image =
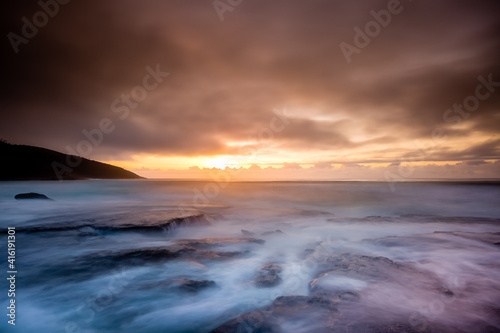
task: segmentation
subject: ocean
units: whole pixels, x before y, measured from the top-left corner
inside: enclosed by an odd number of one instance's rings
[[[91,180],[55,182],[1,182],[0,187],[0,235],[2,271],[0,332],[384,332],[500,332],[500,182],[396,182],[393,189],[384,182],[241,182],[142,180]],[[15,230],[15,296],[9,296],[8,237],[10,228]],[[53,200],[13,200],[16,193],[41,192]],[[9,306],[15,299],[15,326],[9,323]]]

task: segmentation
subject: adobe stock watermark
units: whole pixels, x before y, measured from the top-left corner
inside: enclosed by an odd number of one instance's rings
[[[473,113],[479,109],[481,101],[487,100],[500,86],[500,81],[493,81],[493,75],[491,72],[486,78],[481,75],[477,77],[478,83],[475,88],[474,93],[464,98],[461,104],[454,103],[451,108],[445,110],[442,117],[444,122],[448,124],[458,125],[470,117]],[[397,173],[387,171],[383,174],[391,192],[395,192],[395,182],[403,181],[411,176],[414,171],[414,162],[426,160],[442,142],[446,137],[446,132],[444,128],[440,127],[436,127],[431,132],[432,143],[424,147],[419,146],[418,155],[400,160]]]
[[[105,117],[98,122],[96,127],[89,130],[83,129],[81,132],[85,139],[80,140],[75,147],[70,146],[66,146],[67,155],[65,160],[66,164],[64,164],[54,161],[51,165],[58,179],[62,182],[64,174],[69,174],[82,163],[82,157],[89,157],[92,153],[94,148],[102,144],[105,134],[109,134],[115,131],[116,127],[116,122],[109,118]],[[168,72],[162,72],[159,63],[153,68],[150,66],[145,67],[147,74],[143,77],[142,84],[132,88],[129,93],[123,93],[110,104],[110,110],[117,115],[120,120],[124,120],[128,118],[132,110],[137,108],[140,102],[145,100],[150,92],[157,88],[169,74]]]
[[[233,12],[236,7],[240,5],[243,1],[244,0],[214,0],[212,4],[221,22],[224,21],[224,14],[227,12]]]
[[[55,17],[59,13],[60,5],[68,4],[71,0],[41,0],[36,3],[41,9],[33,14],[31,20],[24,16],[21,19],[23,25],[19,34],[12,32],[7,33],[7,37],[16,55],[19,51],[20,44],[28,44],[29,40],[33,38],[38,34],[39,30],[47,25],[50,19]]]
[[[210,174],[212,181],[205,184],[202,190],[195,188],[192,203],[192,208],[196,209],[197,206],[201,206],[209,204],[211,200],[217,197],[222,189],[226,187],[233,177],[235,177],[240,174],[243,170],[242,168],[235,169],[229,168],[228,169],[220,170]],[[256,134],[248,138],[248,141],[260,143],[264,141],[274,139],[276,133],[282,132],[290,122],[286,115],[286,107],[281,110],[275,109],[273,111],[274,116],[269,121],[268,125],[259,129]],[[252,162],[258,153],[257,148],[248,147],[245,154],[248,156],[241,164],[247,164]],[[178,210],[183,214],[187,213],[184,207],[179,206]]]
[[[364,26],[363,31],[360,27],[356,26],[353,29],[355,33],[353,39],[353,45],[342,41],[339,46],[348,64],[352,63],[352,56],[355,54],[360,54],[362,49],[366,48],[371,43],[372,39],[376,37],[381,33],[382,29],[388,27],[392,20],[393,16],[401,13],[404,8],[400,0],[389,0],[387,4],[387,9],[383,9],[379,11],[371,10],[370,13],[374,19],[367,22]],[[406,0],[409,1],[413,0]]]

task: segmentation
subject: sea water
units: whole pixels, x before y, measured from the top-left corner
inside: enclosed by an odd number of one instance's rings
[[[333,332],[344,332],[360,320],[401,323],[415,331],[458,330],[482,332],[499,330],[500,296],[500,184],[488,182],[412,182],[392,184],[393,188],[384,182],[236,182],[147,180],[119,181],[90,180],[55,182],[1,182],[0,187],[1,271],[0,298],[2,311],[0,332],[208,332],[248,312],[269,308],[278,296],[311,296],[311,281],[318,277],[320,263],[329,258],[346,255],[386,258],[396,264],[409,268],[387,279],[377,279],[372,271],[352,274],[345,269],[331,272],[317,281],[325,290],[345,290],[358,295],[355,306],[344,307],[342,318],[330,321],[328,328]],[[15,326],[8,323],[9,290],[7,252],[7,227],[16,227],[16,255]],[[259,271],[267,263],[281,266],[278,284],[264,287],[254,283]],[[283,331],[315,332],[314,324],[305,313],[301,325],[289,326],[282,324]],[[183,279],[214,282],[207,288],[183,289],[175,284]],[[16,194],[27,192],[43,193],[53,200],[13,200]],[[444,299],[428,282],[430,278],[450,296]],[[175,223],[169,223],[177,217],[186,218]]]

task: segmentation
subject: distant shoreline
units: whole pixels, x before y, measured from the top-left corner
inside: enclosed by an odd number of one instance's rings
[[[32,146],[11,144],[0,140],[0,152],[3,162],[0,166],[0,181],[47,181],[104,179],[144,179],[144,178],[132,172],[116,166],[100,162],[77,156],[65,154],[52,150],[44,148]]]

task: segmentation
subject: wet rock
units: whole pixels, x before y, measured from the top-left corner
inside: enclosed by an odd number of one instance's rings
[[[477,233],[471,232],[450,232],[452,235],[460,237],[479,241],[495,245],[500,245],[500,233],[490,232]]]
[[[313,242],[306,245],[306,247],[303,251],[302,253],[299,253],[299,257],[302,259],[306,260],[309,257],[314,254],[315,250],[316,249],[320,247],[321,247],[322,242],[320,241],[316,241],[318,242]]]
[[[90,227],[85,227],[77,230],[78,234],[76,234],[80,237],[95,237],[99,236],[99,233],[94,228]]]
[[[194,280],[186,278],[176,278],[174,279],[170,279],[150,284],[144,286],[139,290],[144,290],[156,288],[166,288],[170,290],[178,291],[183,292],[194,294],[204,289],[210,288],[216,286],[215,282],[211,280]]]
[[[81,274],[83,276],[90,276],[121,267],[140,266],[147,264],[155,264],[165,262],[176,259],[189,258],[195,255],[196,249],[187,247],[173,246],[167,246],[163,247],[155,247],[136,249],[131,249],[115,251],[105,252],[98,255],[87,255],[74,260],[74,265],[65,268],[61,271],[69,271],[65,274],[71,273],[71,275]]]
[[[382,333],[407,333],[430,332],[434,332],[429,330],[425,327],[414,327],[409,324],[403,322],[399,323],[378,324],[374,323],[363,323],[365,322],[358,323],[354,322],[354,323],[348,325],[349,330],[347,331],[350,333],[363,333],[367,332]]]
[[[246,313],[234,319],[223,324],[210,332],[211,333],[233,333],[237,332],[254,333],[276,333],[281,332],[279,325],[273,321],[269,314],[263,311],[255,311]]]
[[[442,286],[438,288],[438,292],[442,294],[448,298],[451,298],[455,296],[455,295],[451,290],[444,286]]]
[[[44,282],[48,279],[52,280],[79,281],[97,276],[118,268],[159,264],[173,260],[204,261],[226,261],[244,257],[248,255],[249,251],[222,251],[200,250],[193,247],[174,245],[171,246],[155,247],[104,252],[103,253],[87,255],[75,258],[69,263],[57,264],[41,272],[36,282]]]
[[[302,296],[280,296],[274,301],[272,307],[272,316],[280,325],[283,332],[294,332],[298,327],[301,332],[331,332],[332,324],[338,321],[340,313],[335,301],[320,297]]]
[[[360,297],[356,290],[361,289],[369,285],[366,281],[340,276],[334,272],[329,272],[327,273],[323,273],[314,279],[309,284],[309,288],[311,295],[325,297],[332,299],[340,299],[350,301],[359,300]]]
[[[242,229],[241,228],[241,232],[244,236],[248,237],[252,237],[255,236],[255,233],[252,232],[248,230]]]
[[[337,296],[340,300],[347,301],[358,301],[360,298],[359,294],[355,292],[347,291],[343,292],[340,292]]]
[[[116,220],[96,221],[93,219],[85,219],[76,223],[69,224],[65,222],[63,223],[48,223],[48,224],[20,227],[16,228],[17,234],[22,232],[29,233],[52,232],[62,232],[86,228],[90,228],[96,231],[115,232],[155,232],[171,231],[177,227],[205,225],[211,224],[203,214],[189,216],[181,217],[175,217],[163,219],[155,219],[151,221],[143,221],[139,220],[132,222],[122,222],[121,218]],[[0,229],[0,234],[8,233],[6,229]]]
[[[246,253],[241,251],[221,251],[199,250],[194,247],[173,245],[171,246],[145,248],[139,249],[125,250],[113,252],[96,257],[91,258],[87,257],[82,260],[87,261],[88,258],[95,263],[122,265],[134,265],[137,263],[149,263],[162,262],[174,259],[227,259],[242,255]]]
[[[401,264],[393,261],[385,257],[374,257],[356,254],[344,253],[338,256],[329,256],[317,259],[318,264],[319,274],[327,272],[332,272],[355,278],[360,278],[383,279],[392,273],[405,268]]]
[[[147,264],[155,264],[184,257],[188,257],[197,251],[193,248],[172,246],[156,247],[137,249],[129,249],[125,250],[104,252],[97,254],[92,254],[76,257],[68,263],[59,263],[40,272],[37,277],[37,281],[34,280],[29,282],[45,282],[51,279],[55,284],[57,280],[72,281],[79,281],[97,276],[108,272],[114,269],[133,266],[141,266]]]
[[[339,300],[351,302],[359,301],[360,297],[356,290],[368,285],[366,282],[359,280],[342,278],[330,273],[324,273],[312,280],[309,284],[309,289],[312,296],[327,298],[331,300]]]
[[[191,293],[195,293],[203,289],[213,287],[216,285],[214,281],[210,280],[198,280],[184,279],[180,279],[175,281],[178,283],[177,289],[181,290],[182,291]]]
[[[199,215],[194,215],[182,217],[177,217],[172,219],[168,219],[163,223],[159,223],[158,227],[165,231],[171,231],[178,227],[182,227],[201,226],[211,225],[211,224],[207,216],[203,214],[197,214]]]
[[[318,258],[316,268],[317,273],[309,284],[309,289],[312,295],[339,301],[343,304],[361,304],[365,299],[368,304],[372,301],[379,290],[392,290],[396,299],[402,300],[417,292],[422,298],[431,297],[442,297],[451,298],[455,297],[452,291],[444,287],[440,279],[433,273],[417,269],[418,265],[414,263],[401,261],[397,262],[384,257],[373,257],[359,254],[345,253],[338,256],[327,256]]]
[[[311,254],[316,250],[312,249],[309,248],[304,250],[304,255],[306,256]]]
[[[295,214],[302,216],[334,216],[334,214],[329,212],[317,210],[313,210],[304,209],[300,210],[297,210],[297,213]]]
[[[308,309],[313,308],[319,308],[331,310],[336,311],[335,303],[328,299],[316,296],[279,296],[274,300],[272,307],[274,313],[284,314]]]
[[[245,237],[222,237],[218,238],[213,238],[191,239],[187,239],[177,240],[176,243],[182,245],[196,247],[212,246],[229,244],[234,243],[250,243],[263,244],[266,242],[261,239]]]
[[[16,200],[31,199],[54,200],[49,198],[46,195],[32,192],[28,192],[30,193],[23,193],[15,195],[15,197],[14,197]]]
[[[294,332],[298,331],[306,333],[316,333],[331,332],[331,323],[338,319],[339,314],[334,302],[320,297],[298,296],[281,296],[276,298],[272,305],[264,310],[249,312],[223,324],[211,332],[214,333],[245,332],[260,333],[269,333]]]
[[[278,230],[270,231],[269,231],[262,233],[263,236],[274,235],[284,235],[284,234],[281,230],[277,229]]]
[[[281,266],[273,264],[265,264],[260,268],[254,281],[255,285],[258,287],[273,287],[281,283],[282,279],[280,278],[279,274],[282,270]]]
[[[234,258],[240,258],[245,257],[251,252],[247,251],[220,251],[200,250],[194,250],[196,251],[186,256],[187,259],[204,260],[228,260]]]

